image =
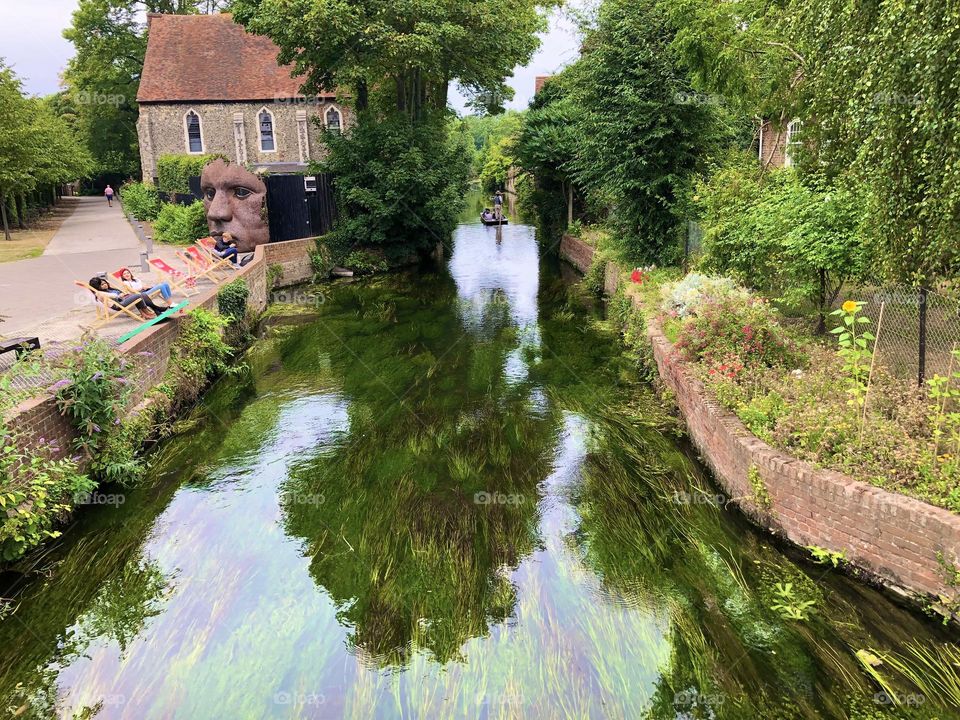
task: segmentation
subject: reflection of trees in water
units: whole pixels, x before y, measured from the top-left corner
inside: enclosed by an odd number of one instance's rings
[[[658,678],[648,718],[846,717],[849,704],[874,693],[857,665],[855,650],[872,645],[895,646],[921,628],[912,622],[909,631],[901,625],[910,615],[898,612],[897,622],[867,630],[858,620],[864,610],[817,583],[823,573],[810,576],[783,555],[762,544],[742,523],[731,524],[714,501],[718,493],[674,449],[664,435],[619,406],[592,414],[594,445],[582,472],[582,481],[574,501],[580,521],[568,540],[611,597],[643,606],[666,608],[669,618],[670,655]],[[797,592],[818,600],[810,621],[792,624],[770,608],[776,601],[771,593],[776,582],[792,582]],[[866,607],[880,599],[861,597]],[[882,718],[886,709],[874,708]]]
[[[340,621],[352,628],[351,641],[377,665],[404,664],[417,649],[426,649],[440,662],[456,659],[465,640],[487,634],[490,626],[511,616],[517,597],[506,573],[537,545],[537,483],[547,474],[555,443],[557,416],[531,416],[528,405],[529,387],[507,384],[503,374],[504,357],[517,346],[517,339],[503,313],[510,309],[503,303],[489,302],[483,314],[492,331],[480,338],[465,335],[448,278],[419,278],[415,290],[371,285],[355,286],[329,301],[313,342],[330,347],[333,370],[350,402],[350,430],[341,450],[297,468],[283,491],[287,532],[304,538],[313,576],[338,603]],[[309,504],[301,500],[323,494],[323,503]],[[332,335],[342,340],[342,344],[323,339]]]

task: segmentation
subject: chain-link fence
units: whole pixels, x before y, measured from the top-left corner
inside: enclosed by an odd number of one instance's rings
[[[960,299],[930,290],[896,286],[883,288],[863,288],[847,291],[837,301],[837,305],[848,298],[865,301],[862,314],[871,319],[871,331],[878,337],[875,346],[876,361],[897,377],[920,383],[936,374],[946,375],[951,369],[951,350],[960,349]],[[953,362],[953,371],[960,370],[960,364]]]

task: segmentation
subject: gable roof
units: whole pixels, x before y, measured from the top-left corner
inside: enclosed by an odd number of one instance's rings
[[[137,97],[138,102],[253,101],[304,97],[300,90],[302,79],[291,77],[292,65],[281,66],[277,64],[278,47],[267,37],[250,34],[227,13],[217,14],[177,15],[148,13],[148,40],[143,70]],[[321,97],[334,97],[333,93],[323,93]]]

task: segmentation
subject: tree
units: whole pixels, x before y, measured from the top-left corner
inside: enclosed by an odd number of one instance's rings
[[[64,74],[68,97],[75,110],[77,126],[96,162],[95,172],[100,175],[113,174],[124,176],[138,175],[140,169],[139,150],[136,125],[139,111],[136,101],[147,43],[147,29],[144,20],[145,13],[192,14],[202,11],[214,12],[225,4],[219,0],[81,0],[72,17],[72,24],[62,35],[75,46],[75,55],[70,61]]]
[[[13,72],[0,61],[0,214],[6,240],[11,240],[7,210],[8,201],[40,188],[51,186],[83,176],[90,169],[90,159],[65,121],[53,112],[49,103],[23,95],[20,81]]]
[[[490,92],[506,98],[505,80],[515,65],[527,62],[540,43],[535,33],[545,28],[544,0],[496,0],[483,4],[462,0],[441,3],[401,0],[235,0],[231,7],[235,18],[252,32],[269,36],[280,47],[279,63],[293,63],[298,74],[304,76],[304,92],[312,93],[333,88],[352,91],[356,115],[355,129],[343,136],[327,136],[330,153],[326,166],[337,173],[338,208],[342,216],[334,237],[339,246],[376,244],[423,251],[450,232],[462,201],[468,168],[450,155],[448,91],[452,81],[477,97]]]
[[[585,39],[583,57],[571,69],[571,93],[581,129],[577,150],[569,165],[573,179],[589,193],[595,203],[610,209],[609,219],[627,257],[633,261],[662,261],[674,259],[679,252],[677,203],[693,173],[702,166],[706,156],[731,134],[722,106],[700,101],[694,96],[684,67],[677,63],[670,49],[673,36],[666,17],[654,0],[607,0],[599,10],[597,26]]]

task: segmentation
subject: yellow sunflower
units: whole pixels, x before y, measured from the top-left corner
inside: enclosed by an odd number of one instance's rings
[[[842,305],[842,310],[847,313],[852,313],[857,310],[858,306],[857,302],[850,300],[846,300]]]

